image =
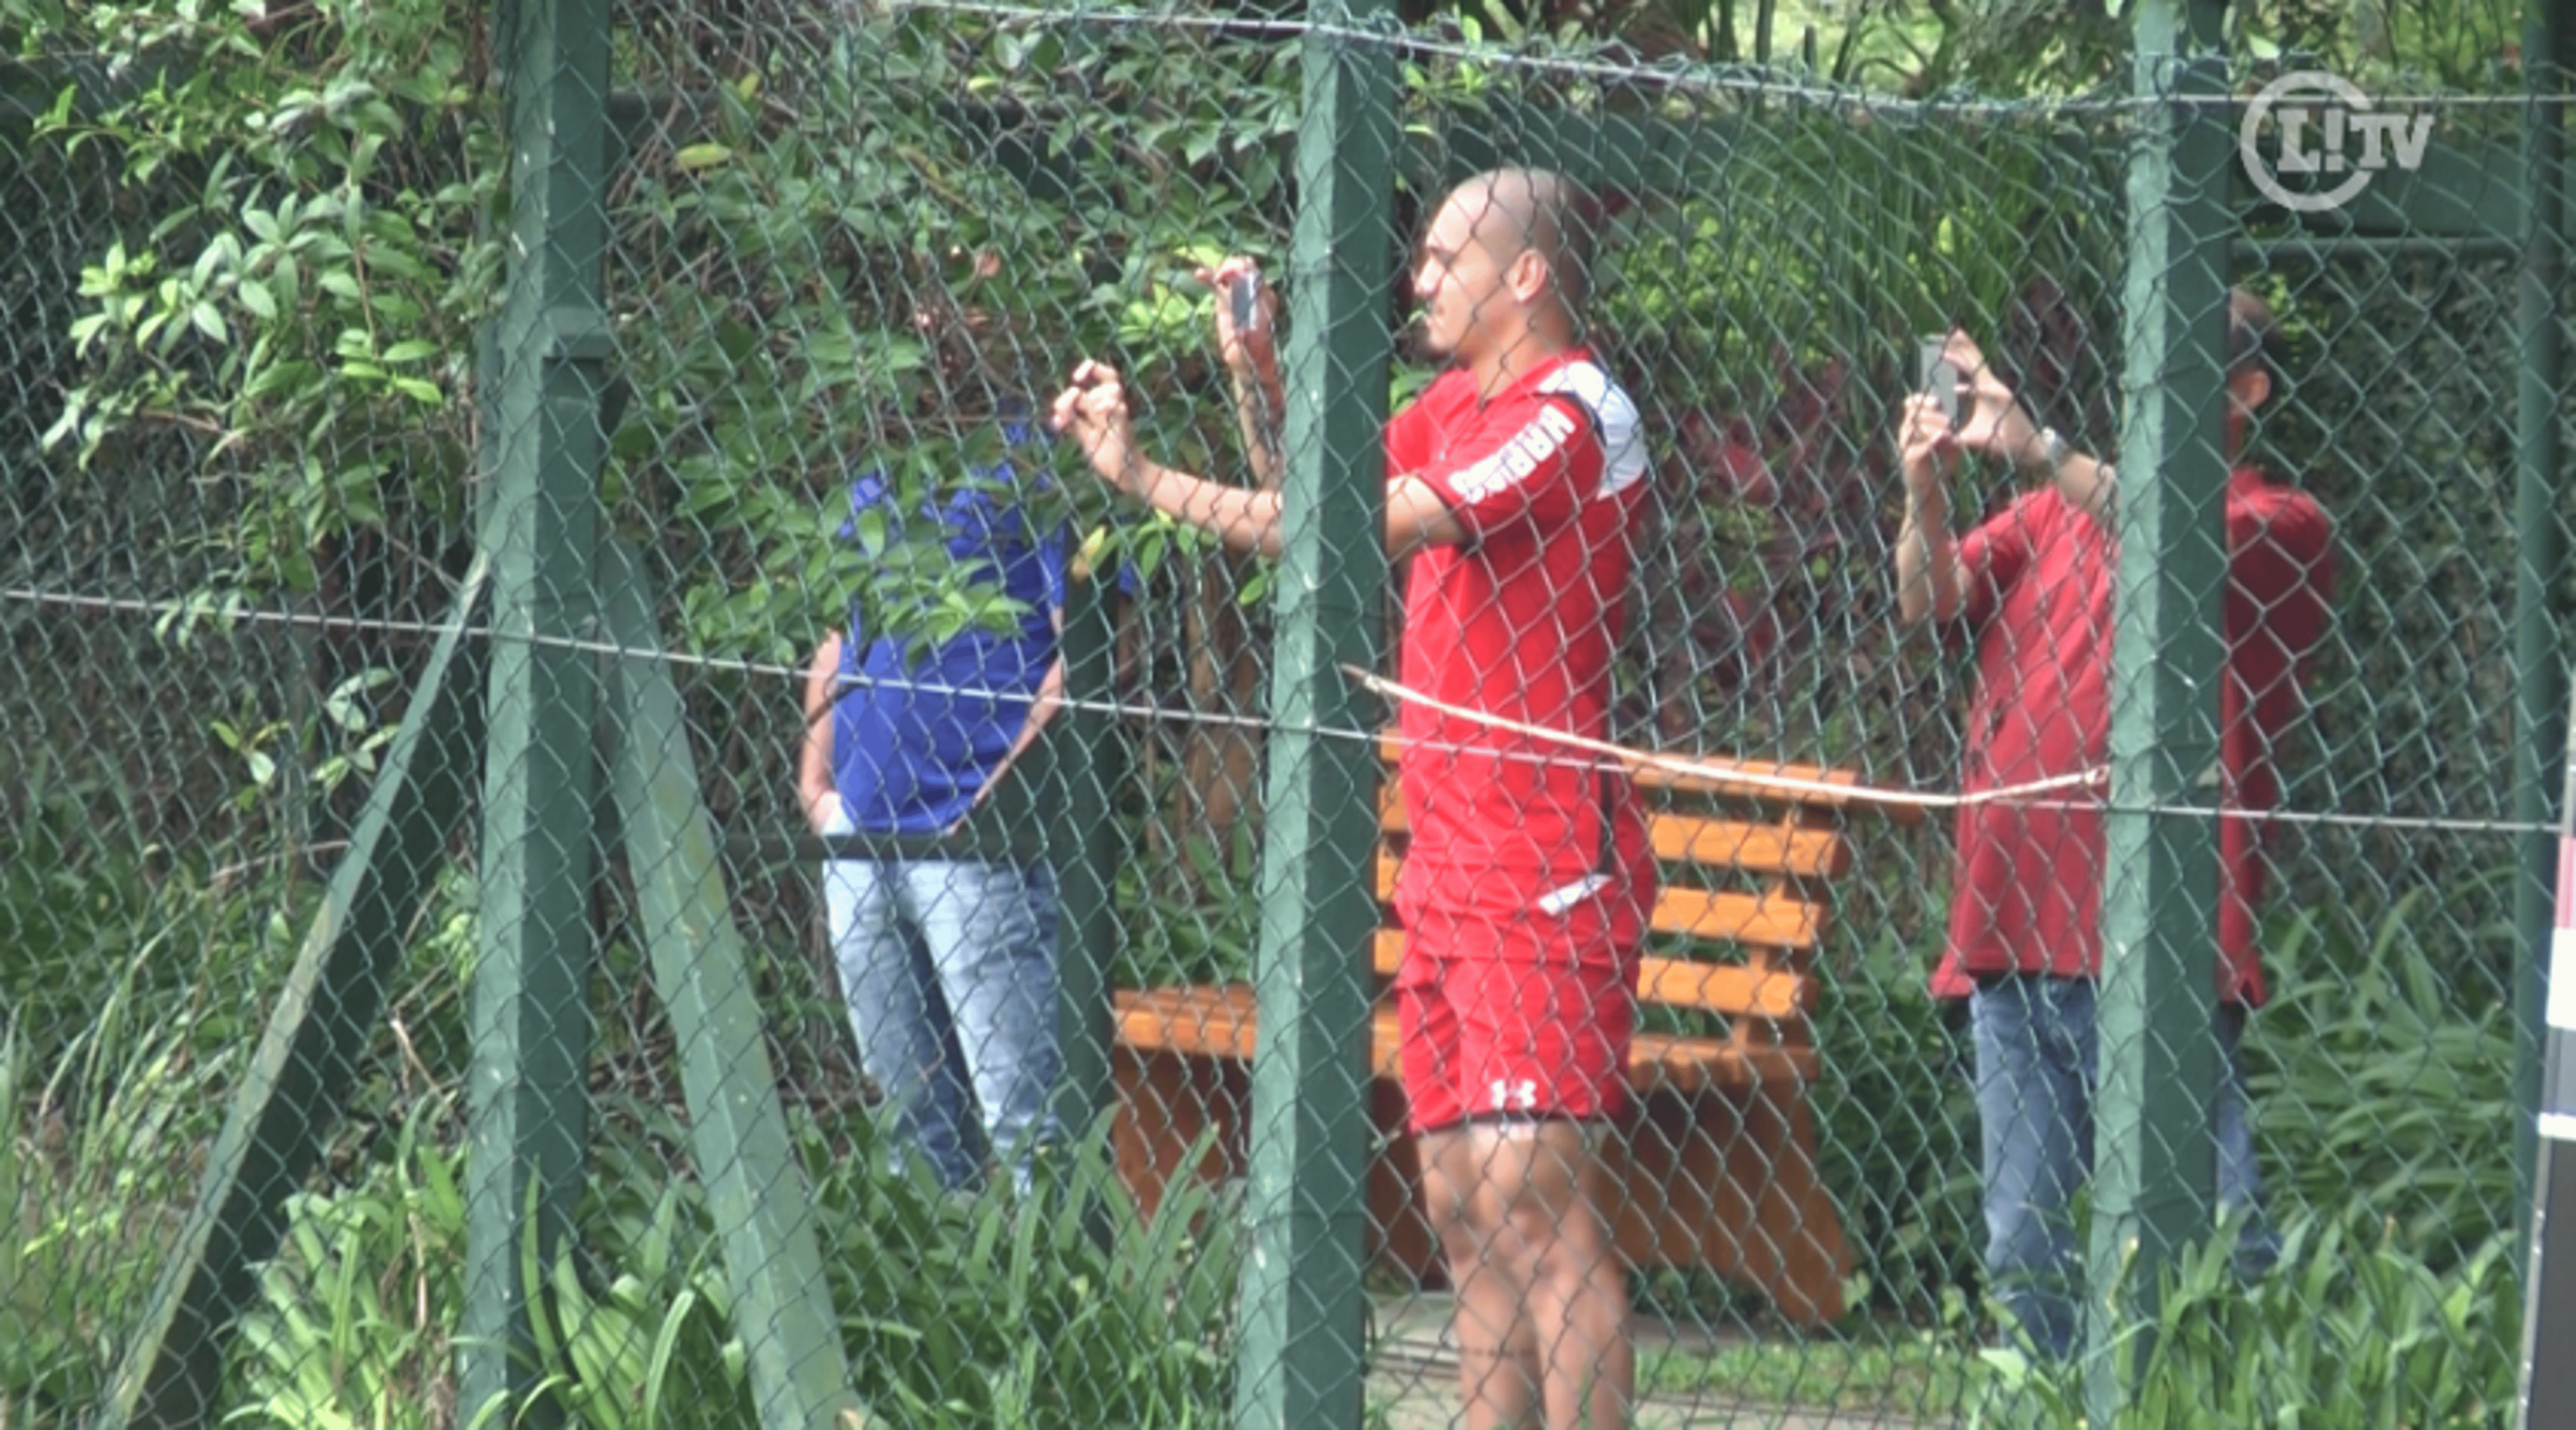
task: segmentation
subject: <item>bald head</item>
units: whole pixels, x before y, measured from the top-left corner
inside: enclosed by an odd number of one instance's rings
[[[1509,168],[1476,175],[1450,192],[1424,232],[1411,279],[1421,307],[1420,351],[1465,364],[1493,391],[1529,362],[1579,343],[1582,333],[1581,307],[1587,286],[1584,260],[1591,228],[1587,197],[1557,174]]]
[[[2277,381],[2279,374],[2276,326],[2269,306],[2248,289],[2238,286],[2230,289],[2227,332],[2228,344],[2228,368],[2231,373],[2249,368],[2263,371],[2268,378]]]
[[[1524,252],[1535,253],[1547,267],[1556,294],[1569,319],[1578,320],[1588,296],[1588,274],[1594,214],[1590,195],[1562,175],[1546,170],[1507,168],[1488,171],[1464,181],[1450,194],[1450,202],[1468,207],[1476,215],[1475,234],[1500,261],[1508,262]]]

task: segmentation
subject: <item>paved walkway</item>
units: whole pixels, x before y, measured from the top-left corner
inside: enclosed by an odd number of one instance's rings
[[[1450,1301],[1446,1295],[1424,1294],[1373,1302],[1381,1337],[1367,1385],[1370,1430],[1453,1430],[1457,1413],[1455,1348],[1449,1339]],[[1753,1404],[1729,1399],[1723,1390],[1711,1389],[1691,1396],[1653,1398],[1640,1406],[1634,1430],[1854,1430],[1863,1426],[1899,1430],[1946,1430],[1946,1422],[1924,1420],[1888,1410],[1840,1411]],[[1704,1351],[1752,1340],[1746,1335],[1708,1332],[1639,1317],[1634,1327],[1640,1352],[1664,1347]]]

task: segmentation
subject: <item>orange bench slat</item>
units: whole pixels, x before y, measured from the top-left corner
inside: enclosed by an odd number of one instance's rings
[[[1779,825],[1669,813],[1651,814],[1648,825],[1653,855],[1660,863],[1683,863],[1789,878],[1831,878],[1846,872],[1851,858],[1848,843],[1839,832],[1827,829],[1793,829]],[[1409,832],[1408,818],[1392,781],[1381,788],[1381,828],[1393,835]]]
[[[1839,832],[1817,829],[1798,829],[1672,814],[1656,814],[1648,822],[1653,855],[1659,862],[1693,864],[1798,878],[1831,878],[1848,871],[1850,859],[1848,844]]]
[[[1640,959],[1639,1002],[1698,1009],[1728,1015],[1781,1021],[1802,1018],[1812,1011],[1817,1000],[1813,978],[1779,969],[1764,970],[1737,964],[1706,963],[1648,955]],[[1373,967],[1380,976],[1393,977],[1400,967],[1405,937],[1400,930],[1380,929],[1373,940]]]
[[[1257,1043],[1257,1012],[1252,990],[1237,984],[1122,991],[1115,997],[1121,1044],[1141,1050],[1248,1061]],[[1816,1078],[1819,1063],[1813,1047],[1745,1048],[1722,1038],[1639,1032],[1632,1040],[1628,1071],[1631,1087],[1641,1092],[1661,1087],[1686,1092],[1707,1088],[1741,1088],[1767,1082],[1803,1084]],[[1399,1046],[1396,1013],[1381,1004],[1372,1011],[1371,1065],[1376,1076],[1392,1079],[1399,1074]]]
[[[1668,885],[1660,889],[1649,923],[1658,932],[1780,949],[1813,948],[1822,935],[1823,911],[1819,905],[1779,893],[1753,894],[1709,891]],[[1376,892],[1381,901],[1393,898],[1398,860],[1381,852],[1377,862]]]
[[[1113,1000],[1120,1044],[1140,1049],[1249,1061],[1255,1044],[1255,1005],[1252,990],[1238,985],[1161,987],[1147,990],[1118,990]]]

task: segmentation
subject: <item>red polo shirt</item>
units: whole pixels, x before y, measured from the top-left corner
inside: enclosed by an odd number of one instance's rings
[[[1962,540],[1959,557],[1970,578],[1964,622],[1974,634],[1978,676],[1965,733],[1964,792],[1990,790],[2083,771],[2107,759],[2115,541],[2050,486],[2024,496]],[[2298,671],[2327,628],[2334,573],[2330,521],[2316,500],[2245,468],[2233,474],[2224,499],[2230,564],[2225,603],[2226,663],[2220,698],[2221,753],[2215,791],[2225,809],[2268,811],[2279,799],[2274,746],[2301,710]],[[1962,808],[1956,825],[1959,860],[1947,947],[1932,979],[1936,995],[1965,996],[1977,974],[2017,971],[2097,977],[2104,842],[2098,792],[2070,791]],[[2265,994],[2255,937],[2255,911],[2266,874],[2260,821],[2232,818],[2219,821],[2220,998],[2259,1005]]]
[[[1611,704],[1610,673],[1631,567],[1632,528],[1646,493],[1647,462],[1636,405],[1583,348],[1544,361],[1486,402],[1464,370],[1443,374],[1387,428],[1388,476],[1414,475],[1435,488],[1467,533],[1465,543],[1425,548],[1410,559],[1401,660],[1404,683],[1446,702],[1547,729],[1606,739]],[[1630,781],[1561,746],[1407,704],[1398,724],[1406,743],[1398,770],[1412,832],[1397,891],[1397,905],[1508,922],[1535,909],[1565,915],[1575,958],[1594,962],[1632,951],[1655,880],[1643,822]]]

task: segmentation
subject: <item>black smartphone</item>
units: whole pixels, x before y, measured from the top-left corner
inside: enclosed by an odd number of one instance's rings
[[[1946,358],[1947,335],[1925,336],[1919,340],[1918,354],[1921,391],[1935,398],[1947,424],[1955,430],[1962,419],[1961,397],[1964,380],[1959,368]]]
[[[1260,320],[1260,278],[1257,273],[1247,272],[1236,276],[1227,285],[1233,323],[1238,332],[1247,332],[1255,328]]]

